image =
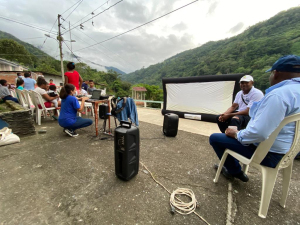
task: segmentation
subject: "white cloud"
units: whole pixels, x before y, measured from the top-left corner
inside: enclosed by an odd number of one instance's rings
[[[72,39],[77,40],[72,46],[75,53],[84,59],[88,59],[102,65],[113,66],[128,72],[160,62],[175,54],[212,40],[220,40],[242,32],[248,27],[273,16],[279,12],[299,5],[299,0],[280,1],[262,0],[247,0],[243,1],[237,0],[201,0],[143,27],[105,43],[80,51],[76,50],[107,39],[119,34],[160,16],[193,1],[193,0],[125,0],[93,19],[94,27],[91,20],[84,24],[84,30],[79,31],[76,29],[72,31]],[[43,0],[0,0],[1,15],[10,18],[39,26],[50,30],[58,14],[63,12],[79,0],[53,0],[49,1]],[[44,36],[44,32],[0,19],[0,29],[34,45],[42,45],[44,39],[32,39],[24,40],[24,38]],[[68,19],[73,23],[78,21],[82,22],[92,17],[91,12],[106,1],[84,0]],[[44,50],[51,55],[57,55],[57,41],[48,38],[44,46]],[[97,14],[120,0],[111,0],[94,13]],[[65,33],[64,38],[69,40],[69,33]],[[64,27],[68,28],[68,23],[64,22]],[[57,31],[57,23],[52,30]],[[62,16],[68,16],[70,10]],[[80,18],[89,15],[81,21]],[[64,45],[64,50],[68,49]],[[85,35],[92,37],[91,39]]]

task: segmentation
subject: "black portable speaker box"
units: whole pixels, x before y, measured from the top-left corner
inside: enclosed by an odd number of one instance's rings
[[[140,143],[139,130],[136,126],[131,126],[131,122],[121,121],[119,126],[115,129],[114,136],[114,143],[115,165],[115,173],[117,177],[123,180],[127,181],[131,179],[138,174],[139,168],[139,157]]]
[[[178,129],[179,118],[178,115],[170,113],[164,115],[163,132],[166,136],[171,137],[175,137],[177,135]]]
[[[108,119],[108,115],[107,115],[109,112],[108,105],[106,104],[101,104],[99,107],[99,117],[102,119]]]

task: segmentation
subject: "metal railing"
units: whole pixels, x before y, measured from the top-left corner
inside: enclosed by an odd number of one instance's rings
[[[144,103],[144,107],[147,107],[147,103],[157,103],[161,104],[161,109],[163,109],[163,101],[159,101],[147,100],[142,100],[134,99],[135,102],[143,102]]]

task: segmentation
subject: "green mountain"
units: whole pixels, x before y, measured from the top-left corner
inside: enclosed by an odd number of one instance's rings
[[[194,49],[183,52],[165,60],[165,61],[134,72],[123,76],[122,79],[134,84],[139,83],[161,85],[161,79],[165,77],[183,77],[207,75],[235,73],[240,73],[253,74],[255,81],[255,86],[263,90],[269,86],[268,82],[269,74],[265,72],[281,55],[292,54],[300,55],[300,7],[296,7],[280,13],[266,21],[262,22],[250,27],[242,33],[236,36],[226,39],[218,41],[212,41]]]
[[[22,41],[14,36],[8,33],[1,31],[0,32],[0,40],[3,39],[8,39],[13,40],[24,46],[25,48],[30,54],[35,55],[40,55],[49,57],[53,58],[41,50],[30,44]]]
[[[111,70],[117,72],[118,74],[125,75],[126,73],[119,69],[115,67],[110,66],[110,67],[105,66],[105,67],[108,71]]]

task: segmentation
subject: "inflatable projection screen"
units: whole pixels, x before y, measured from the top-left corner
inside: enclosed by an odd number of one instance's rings
[[[239,81],[244,74],[228,74],[224,75],[211,75],[195,77],[175,78],[162,78],[164,97],[164,103],[162,111],[163,115],[167,113],[176,113],[179,117],[184,118],[201,120],[211,122],[216,122],[216,116],[224,112],[232,105],[235,96],[240,89]]]

